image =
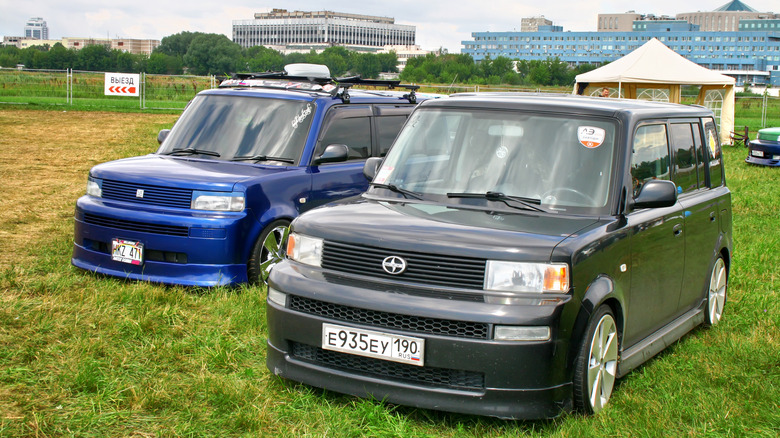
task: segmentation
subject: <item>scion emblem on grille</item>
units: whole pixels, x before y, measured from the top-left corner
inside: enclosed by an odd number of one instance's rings
[[[144,190],[142,189],[137,189],[136,192],[136,197],[139,198],[143,198],[144,196]]]
[[[382,267],[384,271],[392,275],[398,275],[402,273],[406,270],[407,266],[406,262],[403,258],[396,256],[389,256],[384,259],[382,263]]]

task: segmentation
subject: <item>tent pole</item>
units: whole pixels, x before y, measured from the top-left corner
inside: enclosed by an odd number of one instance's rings
[[[622,88],[622,82],[619,81],[618,96],[616,97],[620,98],[622,93],[621,94]]]

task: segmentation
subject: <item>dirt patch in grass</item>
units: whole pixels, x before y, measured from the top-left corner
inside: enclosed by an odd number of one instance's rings
[[[13,265],[24,265],[28,259],[30,248],[45,241],[50,235],[61,235],[67,228],[72,235],[74,202],[83,194],[89,169],[94,165],[109,160],[152,152],[157,148],[155,133],[150,127],[170,127],[178,116],[172,115],[58,111],[0,110],[0,180],[4,186],[0,204],[0,269]]]

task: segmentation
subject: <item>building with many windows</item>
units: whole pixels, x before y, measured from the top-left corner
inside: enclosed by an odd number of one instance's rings
[[[27,38],[47,40],[49,39],[49,30],[46,22],[43,18],[39,17],[33,17],[33,18],[28,19],[24,27],[24,36]]]
[[[545,60],[549,58],[557,58],[572,65],[611,62],[624,56],[653,38],[657,38],[667,46],[684,57],[704,67],[735,77],[738,85],[753,84],[780,86],[780,27],[770,27],[780,24],[773,13],[763,13],[761,18],[749,18],[743,23],[738,21],[734,31],[707,31],[701,29],[702,24],[679,19],[657,20],[638,19],[633,21],[630,30],[591,32],[546,31],[530,32],[472,32],[472,40],[462,42],[461,53],[470,54],[476,61],[501,56],[523,60]]]
[[[256,13],[253,20],[233,20],[233,41],[241,46],[246,48],[259,45],[274,47],[303,47],[320,51],[332,46],[344,46],[350,49],[364,51],[376,51],[387,45],[397,45],[410,46],[415,45],[416,26],[396,24],[394,18],[325,11],[308,12],[304,11],[288,11],[284,9],[275,9],[267,13]]]

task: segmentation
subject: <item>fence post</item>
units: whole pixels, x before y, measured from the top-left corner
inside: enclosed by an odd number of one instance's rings
[[[73,105],[73,86],[72,79],[73,77],[72,68],[66,68],[66,104]]]
[[[146,109],[145,101],[146,83],[146,76],[145,72],[141,72],[140,75],[140,82],[139,86],[140,90],[139,96],[140,104],[140,108],[141,110]]]
[[[763,95],[762,116],[762,128],[766,128],[767,109],[768,103],[768,93],[765,89],[765,91]]]

